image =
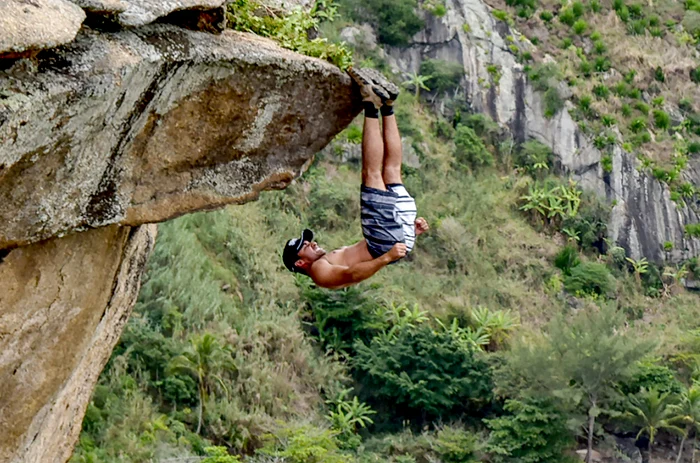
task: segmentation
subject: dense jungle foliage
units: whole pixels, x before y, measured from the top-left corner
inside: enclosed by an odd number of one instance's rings
[[[418,74],[407,79],[395,109],[405,144],[404,182],[432,227],[409,257],[357,286],[335,292],[317,288],[305,277],[288,273],[280,258],[282,244],[306,226],[315,229],[319,243],[328,250],[360,240],[359,207],[361,117],[340,134],[301,178],[284,191],[264,192],[258,201],[214,212],[193,214],[162,224],[135,311],[102,375],[85,416],[82,433],[71,463],[161,462],[248,463],[459,463],[478,462],[559,463],[577,460],[574,450],[590,447],[614,455],[616,439],[635,440],[651,460],[658,454],[691,461],[700,424],[700,305],[700,297],[684,289],[684,282],[700,278],[697,259],[669,268],[631,259],[606,238],[609,207],[568,179],[555,176],[552,151],[533,140],[516,147],[507,131],[455,100],[443,116],[424,97],[460,87],[461,73],[448,64],[428,59]],[[288,47],[347,64],[351,50],[335,44],[340,26],[366,20],[379,30],[380,43],[401,46],[424,25],[415,0],[345,0],[338,6],[319,2],[310,19],[326,36],[310,46],[294,24],[283,25],[276,19],[242,19],[252,11],[249,2],[239,0],[230,7],[239,19],[236,28],[286,40]],[[356,47],[355,62],[386,69],[378,51]],[[425,2],[420,7],[436,15],[445,14],[442,2]],[[536,3],[511,6],[545,18]]]

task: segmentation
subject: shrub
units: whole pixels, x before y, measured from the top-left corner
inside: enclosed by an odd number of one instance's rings
[[[354,346],[357,353],[352,362],[359,374],[358,378],[363,386],[362,390],[368,397],[367,401],[387,405],[387,413],[397,419],[439,418],[461,413],[480,414],[492,399],[492,383],[489,368],[476,351],[464,347],[455,335],[448,331],[436,331],[424,324],[413,328],[409,327],[399,331],[394,338],[376,337],[368,344],[357,341]]]
[[[690,80],[695,83],[700,83],[700,66],[694,69],[691,69],[690,74]]]
[[[649,107],[646,103],[640,101],[640,102],[635,103],[634,107],[639,111],[646,116],[649,112],[650,108]]]
[[[577,19],[577,17],[574,12],[572,8],[565,8],[560,11],[558,18],[561,22],[569,26],[573,26]]]
[[[586,115],[590,114],[592,110],[591,106],[592,102],[592,98],[591,97],[587,95],[583,95],[579,100],[578,105],[580,110]]]
[[[593,70],[593,65],[587,60],[585,56],[583,56],[579,64],[579,70],[582,75],[587,78],[590,77],[591,74]]]
[[[660,107],[663,106],[665,100],[663,96],[658,96],[660,97],[655,97],[652,101],[652,106],[656,107]]]
[[[673,242],[667,241],[665,242],[664,243],[663,248],[665,252],[669,252],[673,250],[674,246]]]
[[[606,99],[608,98],[610,94],[609,90],[607,86],[600,84],[602,85],[598,85],[594,86],[593,91],[594,95],[601,99]]]
[[[686,114],[692,112],[693,108],[693,104],[691,99],[686,98],[681,98],[678,104],[680,110],[686,113]]]
[[[611,115],[602,115],[601,120],[602,124],[607,127],[610,127],[616,124],[617,120]]]
[[[607,155],[601,158],[601,164],[602,168],[605,173],[611,173],[613,170],[613,160],[611,156]]]
[[[407,45],[413,36],[424,27],[424,22],[416,13],[418,5],[417,0],[365,0],[354,5],[350,9],[352,18],[359,22],[366,22],[372,24],[378,32],[379,39],[382,43],[394,46],[400,46]]]
[[[595,262],[585,262],[571,269],[571,274],[564,279],[564,286],[567,291],[572,294],[593,295],[599,295],[603,296],[611,294],[615,287],[613,278],[608,269],[605,265]]]
[[[560,95],[559,91],[557,87],[551,87],[546,90],[543,96],[543,101],[545,109],[544,114],[546,118],[550,118],[554,117],[557,113],[563,109],[565,104],[563,99]]]
[[[466,430],[451,426],[445,426],[438,430],[434,447],[444,463],[475,463],[479,461],[475,454],[478,448],[479,443],[476,435]]]
[[[573,25],[573,29],[576,34],[581,35],[588,27],[588,23],[584,20],[581,19],[576,21]]]
[[[628,91],[627,96],[632,99],[640,99],[641,97],[641,90],[637,88],[630,88]]]
[[[558,268],[567,276],[571,274],[571,269],[576,266],[580,264],[580,260],[577,249],[574,246],[568,245],[561,249],[555,258],[554,264]]]
[[[643,6],[640,4],[630,4],[628,6],[630,14],[631,17],[635,19],[641,19],[644,17]]]
[[[464,73],[464,68],[459,64],[455,62],[433,59],[427,59],[421,63],[419,74],[425,76],[430,76],[425,83],[431,90],[439,93],[452,92],[460,86]]]
[[[685,30],[690,34],[697,38],[700,38],[700,12],[691,10],[688,11],[687,10],[683,19],[682,24]]]
[[[503,10],[495,9],[492,12],[493,16],[497,19],[501,21],[508,22],[509,17],[507,12]]]
[[[612,66],[610,60],[606,57],[600,56],[595,58],[594,63],[594,70],[597,72],[607,72],[611,67]]]
[[[599,0],[591,0],[590,5],[591,11],[595,13],[599,13],[602,9],[602,6]]]
[[[687,149],[688,154],[692,155],[696,154],[700,154],[700,142],[696,141],[692,141],[694,142],[689,143]]]
[[[294,427],[288,426],[276,432],[263,437],[264,446],[256,451],[256,455],[263,455],[281,459],[281,461],[292,463],[344,463],[348,461],[347,456],[339,449],[337,440],[331,430],[307,426]]]
[[[507,400],[504,407],[507,414],[497,418],[485,421],[491,432],[487,446],[487,450],[493,456],[488,460],[497,463],[561,463],[568,449],[572,448],[575,443],[572,433],[567,430],[566,416],[559,411],[548,400],[529,398],[524,400]]]
[[[585,8],[582,2],[578,0],[577,0],[573,2],[571,9],[576,18],[579,18],[583,16],[585,12]]]
[[[645,129],[646,129],[646,119],[644,118],[636,118],[631,122],[629,127],[631,131],[637,133]]]
[[[619,17],[621,21],[627,23],[625,22],[629,21],[630,15],[629,10],[626,6],[622,6],[621,8],[617,10],[618,17]]]
[[[455,136],[455,159],[461,164],[476,168],[484,166],[489,166],[493,165],[494,161],[493,155],[488,151],[480,137],[476,134],[472,128],[461,124],[457,126]]]
[[[554,157],[552,150],[547,146],[535,140],[530,140],[520,145],[514,156],[514,162],[516,166],[524,168],[529,173],[534,174],[544,166],[546,171],[551,168]]]
[[[659,66],[657,66],[654,72],[654,79],[660,82],[665,82],[665,75],[662,68]]]
[[[603,41],[599,40],[598,40],[594,42],[594,52],[598,54],[603,54],[607,51],[607,47]]]
[[[623,104],[621,108],[621,112],[624,117],[628,117],[631,116],[632,112],[632,109],[630,105],[626,103],[624,104]]]
[[[540,17],[543,21],[548,22],[549,22],[553,19],[553,15],[554,16],[552,12],[548,10],[544,10],[540,13]]]
[[[685,233],[689,236],[695,238],[700,238],[700,224],[687,224],[685,227]]]
[[[563,49],[568,49],[573,43],[571,38],[567,37],[566,37],[564,38],[563,38],[561,43],[560,46]]]
[[[631,378],[620,385],[620,389],[625,395],[636,394],[643,389],[655,389],[661,392],[668,392],[674,394],[680,393],[682,389],[682,384],[676,379],[672,370],[665,366],[657,364],[651,360],[638,362],[635,372]]]
[[[670,126],[670,116],[665,111],[661,110],[653,110],[653,114],[655,126],[660,129],[668,129]]]
[[[642,19],[640,20],[634,20],[628,23],[627,28],[629,34],[634,35],[644,35],[646,30],[646,21]]]
[[[610,208],[591,193],[584,193],[579,207],[578,212],[575,216],[565,218],[562,223],[562,227],[573,231],[579,238],[579,243],[582,249],[587,250],[593,250],[603,254],[606,248],[605,239],[607,232],[607,222],[610,216]]]
[[[552,63],[547,63],[532,67],[527,74],[528,77],[535,89],[543,92],[556,85],[562,76],[556,64]]]

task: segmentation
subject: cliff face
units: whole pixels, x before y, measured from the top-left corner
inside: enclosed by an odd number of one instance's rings
[[[325,144],[357,115],[360,109],[349,78],[333,65],[279,48],[275,43],[255,36],[228,31],[213,34],[166,24],[141,25],[177,10],[178,20],[212,29],[202,18],[223,18],[223,2],[108,0],[76,1],[83,9],[63,0],[31,3],[9,0],[11,13],[0,19],[0,281],[0,430],[0,462],[65,462],[71,455],[92,390],[132,309],[155,236],[155,225],[147,225],[186,213],[255,199],[260,190],[286,187]]]
[[[0,400],[0,462],[63,462],[69,458],[80,431],[83,416],[99,374],[107,361],[136,300],[140,286],[140,277],[155,240],[156,225],[147,225],[134,228],[113,226],[19,248],[9,255],[0,267],[0,379],[4,387]]]
[[[447,13],[442,19],[426,14],[427,28],[417,35],[408,48],[388,50],[397,68],[406,72],[417,72],[423,59],[441,59],[459,63],[464,67],[466,82],[466,97],[475,111],[485,113],[510,130],[515,140],[519,142],[533,138],[551,147],[556,155],[559,168],[614,205],[609,225],[611,238],[626,249],[629,255],[636,259],[644,257],[657,262],[667,259],[677,262],[700,254],[700,240],[689,238],[684,234],[685,224],[698,223],[700,216],[692,207],[680,207],[671,200],[668,188],[649,174],[638,169],[637,159],[617,146],[614,151],[612,172],[604,173],[601,163],[602,153],[580,132],[578,126],[565,109],[550,119],[546,118],[540,94],[529,85],[522,66],[508,48],[507,35],[518,35],[502,21],[495,20],[491,15],[489,7],[481,0],[446,0]],[[685,180],[700,186],[700,173],[697,163],[684,172]],[[498,66],[500,77],[497,84],[486,68],[491,65]],[[674,243],[673,251],[664,253],[663,246],[666,241]]]

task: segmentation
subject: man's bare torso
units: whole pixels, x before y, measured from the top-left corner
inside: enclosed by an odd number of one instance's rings
[[[341,247],[326,254],[320,259],[326,259],[331,264],[346,267],[350,267],[358,263],[372,260],[373,258],[369,252],[367,246],[366,242],[364,239],[353,245]]]

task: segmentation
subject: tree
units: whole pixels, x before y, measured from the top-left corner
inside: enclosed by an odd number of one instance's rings
[[[492,384],[488,365],[474,348],[465,346],[449,331],[434,331],[425,324],[400,330],[394,337],[377,336],[367,345],[359,341],[355,343],[356,356],[352,360],[363,387],[362,391],[376,404],[392,404],[387,412],[394,415],[395,420],[417,418],[423,420],[470,412],[475,413],[490,404]]]
[[[661,393],[654,389],[643,389],[640,393],[629,397],[629,415],[641,428],[637,436],[638,440],[644,433],[649,436],[648,452],[649,456],[649,463],[653,462],[652,455],[653,443],[658,432],[663,429],[671,430],[683,434],[685,432],[674,424],[677,418],[672,407],[672,397],[669,392]]]
[[[507,414],[491,420],[485,420],[491,431],[487,450],[491,453],[490,461],[497,463],[515,462],[522,463],[560,463],[565,452],[574,445],[575,441],[572,434],[567,432],[565,415],[554,407],[550,400],[534,398],[530,398],[523,400],[507,400],[504,407]]]
[[[697,382],[690,387],[685,389],[681,392],[678,403],[670,406],[672,413],[676,415],[679,421],[684,423],[686,427],[681,441],[676,463],[680,463],[684,447],[685,441],[690,432],[694,432],[693,437],[691,463],[694,463],[695,453],[695,447],[697,436],[697,432],[700,427],[700,386]]]
[[[597,309],[582,310],[569,319],[562,316],[552,322],[546,335],[540,335],[530,340],[522,340],[508,352],[505,365],[497,372],[497,384],[513,397],[550,397],[558,400],[560,409],[573,410],[582,406],[586,414],[587,451],[586,462],[590,463],[596,419],[603,411],[606,404],[616,396],[616,384],[630,377],[636,362],[647,354],[652,347],[650,343],[628,334],[624,330],[624,315],[616,310],[612,304]]]
[[[430,89],[427,85],[427,81],[433,76],[420,75],[417,73],[411,73],[409,79],[403,82],[403,85],[407,87],[413,87],[414,89],[416,99],[419,97],[420,91],[422,89],[426,91],[430,91]]]
[[[202,336],[195,336],[190,339],[190,346],[184,353],[170,360],[169,371],[191,375],[198,382],[199,402],[197,434],[201,431],[204,405],[216,385],[227,391],[220,373],[227,370],[232,371],[234,367],[230,356],[213,335],[207,333]]]

